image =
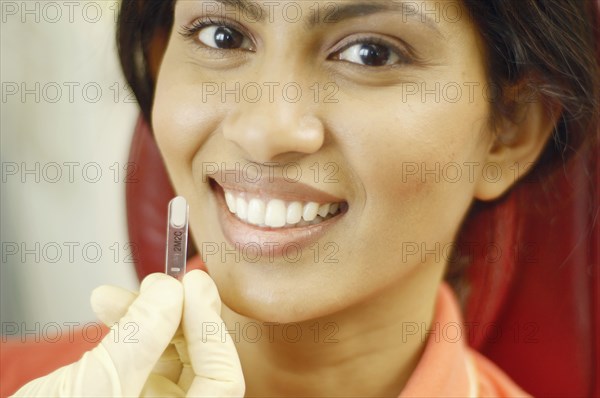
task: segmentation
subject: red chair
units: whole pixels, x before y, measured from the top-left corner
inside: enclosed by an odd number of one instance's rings
[[[599,219],[600,187],[600,163],[598,148],[589,148],[588,152],[570,160],[564,169],[557,167],[543,184],[533,175],[521,183],[498,203],[476,205],[469,223],[463,227],[460,246],[473,249],[473,263],[467,274],[471,291],[465,304],[465,320],[468,326],[470,344],[492,360],[528,392],[536,396],[600,396],[600,386],[598,382],[600,350],[600,282],[598,266],[600,262],[600,223]],[[136,271],[140,279],[151,272],[163,272],[166,210],[168,202],[174,194],[147,122],[140,118],[137,125],[129,160],[137,164],[137,182],[127,185],[127,207],[130,239],[137,247]]]

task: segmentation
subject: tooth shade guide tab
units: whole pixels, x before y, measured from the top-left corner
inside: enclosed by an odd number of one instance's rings
[[[184,276],[186,271],[187,249],[187,242],[189,215],[189,207],[184,197],[178,196],[170,201],[168,207],[167,233],[166,246],[165,273],[175,278],[180,279]]]

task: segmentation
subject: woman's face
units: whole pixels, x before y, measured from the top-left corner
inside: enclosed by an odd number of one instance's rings
[[[158,76],[152,122],[156,138],[177,193],[186,197],[190,204],[191,230],[225,304],[240,313],[262,321],[299,321],[330,314],[402,285],[409,276],[433,270],[438,277],[447,261],[454,237],[475,194],[477,182],[494,174],[482,169],[494,135],[487,126],[491,106],[486,93],[484,55],[475,28],[461,4],[449,1],[400,2],[371,0],[247,2],[178,0],[175,7],[174,25]],[[316,210],[326,215],[328,203],[333,203],[326,218],[313,218]],[[300,216],[317,223],[298,222]],[[232,206],[226,207],[224,189]]]

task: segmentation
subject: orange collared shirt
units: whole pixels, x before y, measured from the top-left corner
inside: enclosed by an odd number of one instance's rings
[[[478,352],[467,346],[465,334],[462,330],[463,321],[459,308],[458,302],[452,290],[446,283],[442,283],[439,288],[436,304],[434,319],[430,327],[432,331],[428,338],[424,352],[421,358],[399,397],[403,398],[408,397],[532,397],[519,387],[499,368]],[[440,335],[442,330],[454,331],[445,335]]]

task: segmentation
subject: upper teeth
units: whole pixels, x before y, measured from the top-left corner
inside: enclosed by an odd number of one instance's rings
[[[340,203],[330,203],[320,204],[316,202],[302,202],[298,201],[286,202],[280,199],[264,199],[256,197],[248,199],[244,193],[240,193],[236,191],[230,191],[224,190],[225,199],[230,212],[235,214],[238,218],[243,220],[248,223],[259,226],[265,226],[274,228],[300,226],[318,223],[339,211]]]

